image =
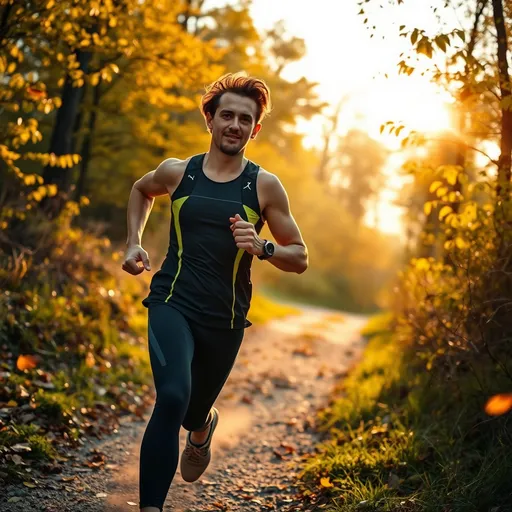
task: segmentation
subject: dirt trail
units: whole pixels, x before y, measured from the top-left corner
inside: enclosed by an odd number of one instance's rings
[[[294,500],[294,474],[301,455],[311,452],[316,439],[312,426],[314,409],[326,402],[333,385],[361,353],[364,343],[358,332],[367,319],[362,316],[343,314],[306,306],[302,315],[273,321],[266,325],[248,329],[235,367],[216,404],[220,411],[220,421],[212,444],[212,462],[202,478],[193,484],[185,483],[177,473],[169,492],[164,510],[177,512],[293,510],[301,510]],[[4,512],[32,511],[59,512],[64,511],[107,512],[138,511],[138,467],[140,442],[152,410],[148,410],[144,420],[128,417],[122,420],[118,433],[103,440],[88,440],[76,456],[76,464],[71,463],[61,474],[48,476],[36,490],[21,486],[11,487],[0,493],[0,509]],[[80,462],[92,449],[104,454],[108,463],[98,471],[80,469]],[[181,450],[184,445],[186,432],[182,431]],[[16,502],[6,500],[15,496]]]

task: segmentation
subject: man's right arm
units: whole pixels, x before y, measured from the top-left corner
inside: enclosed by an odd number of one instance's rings
[[[167,194],[171,195],[179,181],[180,171],[182,161],[177,159],[167,159],[160,164],[157,169],[149,172],[134,183],[129,198],[127,210],[127,250],[122,269],[134,275],[141,273],[144,269],[151,270],[147,253],[141,246],[142,235],[154,203],[154,197]],[[139,266],[137,262],[142,262],[143,266]]]

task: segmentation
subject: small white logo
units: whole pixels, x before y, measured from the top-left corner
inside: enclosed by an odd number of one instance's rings
[[[189,178],[193,180],[194,180],[195,176],[189,174],[188,177]]]
[[[248,189],[251,190],[251,186],[250,188],[251,182],[247,182],[246,187],[245,185],[244,189]]]

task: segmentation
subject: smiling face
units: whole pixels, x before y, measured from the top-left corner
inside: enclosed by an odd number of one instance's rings
[[[248,97],[234,93],[226,92],[221,96],[218,107],[213,118],[208,113],[207,118],[207,125],[212,135],[212,139],[216,147],[225,154],[230,156],[234,156],[244,151],[250,139],[254,139],[261,128],[261,124],[256,122],[258,114],[256,102]]]

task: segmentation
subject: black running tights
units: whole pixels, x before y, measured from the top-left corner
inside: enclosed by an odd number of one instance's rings
[[[156,402],[141,443],[139,477],[140,508],[152,506],[162,509],[178,464],[179,452],[179,433],[181,425],[188,431],[198,430],[205,425],[210,410],[228,377],[237,356],[244,334],[244,329],[214,329],[197,324],[189,320],[174,308],[166,304],[159,304],[148,307],[148,334],[150,359],[156,391]]]

